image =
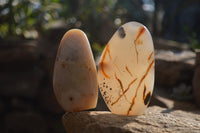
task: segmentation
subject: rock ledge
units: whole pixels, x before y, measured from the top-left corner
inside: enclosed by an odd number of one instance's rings
[[[198,111],[193,111],[193,113],[179,110],[175,110],[163,108],[156,106],[152,106],[154,107],[149,107],[146,111],[144,115],[138,116],[132,117],[134,116],[121,116],[113,114],[107,111],[87,111],[72,113],[68,113],[64,114],[63,119],[63,123],[65,128],[68,133],[80,133],[78,132],[87,133],[103,133],[101,132],[110,133],[121,133],[150,132],[148,133],[157,132],[168,132],[185,133],[189,132],[198,133],[200,130],[200,110]]]

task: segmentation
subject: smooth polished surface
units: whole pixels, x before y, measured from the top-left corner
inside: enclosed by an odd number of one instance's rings
[[[89,42],[85,34],[85,33],[80,30],[76,29],[74,29],[65,33],[65,34],[62,39],[58,50],[54,68],[53,84],[54,90],[57,100],[64,110],[68,112],[75,112],[83,110],[95,108],[96,106],[98,96],[97,81],[97,74],[93,56],[92,53]]]
[[[123,25],[117,30],[108,43],[103,52],[99,63],[98,70],[98,80],[100,91],[105,101],[111,112],[115,114],[126,115],[142,115],[150,101],[153,92],[154,80],[154,70],[155,72],[154,63],[154,51],[153,42],[150,34],[147,28],[143,25],[139,23],[135,22],[130,22]]]

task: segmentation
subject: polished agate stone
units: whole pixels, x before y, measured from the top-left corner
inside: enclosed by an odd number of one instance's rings
[[[98,95],[98,90],[97,85],[98,87],[97,78],[97,73],[92,53],[89,42],[84,32],[80,30],[76,29],[69,30],[71,31],[66,32],[61,41],[60,45],[58,49],[57,55],[54,68],[53,83],[54,92],[56,96],[58,102],[66,112],[75,112],[83,110],[91,109],[96,107]]]
[[[153,92],[154,80],[154,70],[155,72],[154,63],[155,62],[154,55],[154,50],[152,38],[147,28],[143,25],[139,23],[135,22],[130,22],[121,26],[114,34],[106,46],[101,56],[100,61],[98,67],[98,82],[100,91],[103,97],[105,102],[112,113],[122,115],[139,115],[143,114],[150,101]]]

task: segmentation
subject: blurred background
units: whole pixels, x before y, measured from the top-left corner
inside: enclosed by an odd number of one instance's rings
[[[156,67],[156,72],[155,89],[150,106],[156,105],[168,108],[181,109],[189,111],[197,109],[196,105],[200,105],[200,55],[198,50],[200,47],[200,0],[0,0],[0,133],[65,133],[62,123],[61,118],[64,112],[57,103],[53,92],[52,83],[52,75],[53,67],[58,46],[61,39],[65,32],[73,28],[78,28],[83,30],[87,35],[89,39],[95,59],[98,59],[104,47],[117,29],[123,24],[130,21],[136,21],[145,25],[150,31],[153,37],[155,47]],[[100,100],[96,110],[104,110],[105,108]]]

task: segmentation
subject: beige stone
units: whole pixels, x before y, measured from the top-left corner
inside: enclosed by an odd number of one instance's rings
[[[89,42],[86,36],[83,31],[76,29],[74,29],[69,31],[64,35],[62,39],[58,50],[54,68],[53,82],[54,92],[58,101],[64,110],[68,112],[74,112],[88,109],[95,108],[96,106],[98,96],[97,81],[97,74],[95,65],[92,53]]]
[[[153,92],[154,80],[154,51],[153,42],[150,33],[147,28],[143,25],[139,23],[135,22],[130,22],[123,25],[117,30],[108,43],[103,52],[98,66],[98,80],[100,91],[103,97],[105,102],[112,113],[116,114],[125,115],[141,115],[144,111],[149,103],[151,97]]]

